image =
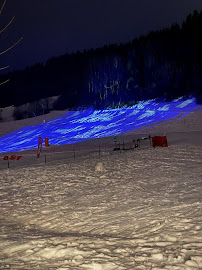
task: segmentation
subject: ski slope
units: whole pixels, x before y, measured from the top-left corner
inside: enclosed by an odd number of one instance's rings
[[[49,138],[49,143],[52,145],[60,145],[76,143],[95,138],[101,138],[121,134],[133,130],[143,128],[149,125],[155,125],[159,122],[176,120],[186,116],[191,112],[199,108],[194,98],[190,98],[186,100],[181,98],[168,102],[157,102],[154,100],[143,101],[129,108],[102,110],[68,111],[65,115],[44,123],[31,126],[27,126],[0,138],[0,153],[29,150],[38,147],[38,137]]]
[[[153,126],[146,129],[146,133],[158,134],[164,131],[168,132],[169,147],[151,147],[122,151],[114,151],[107,149],[99,154],[90,151],[82,155],[70,158],[67,150],[50,154],[47,164],[40,158],[38,164],[32,164],[29,159],[33,154],[36,161],[36,150],[24,152],[21,164],[17,163],[8,168],[6,162],[0,171],[0,269],[5,270],[15,269],[24,270],[30,269],[75,270],[202,270],[202,128],[202,113],[194,103],[190,103],[182,108],[174,106],[172,111],[176,111],[177,116],[161,122],[153,122]],[[84,114],[88,122],[96,112],[68,112],[69,117],[61,117],[49,122],[56,123],[55,128],[62,130],[62,123],[67,123],[65,119],[81,121],[76,115]],[[111,138],[101,138],[97,140],[91,140],[83,142],[92,148],[94,143],[102,144]],[[149,109],[144,103],[142,108],[133,108],[121,110],[141,111],[142,115]],[[137,128],[130,138],[140,135],[142,131]],[[182,99],[174,104],[184,106]],[[183,117],[186,113],[190,114],[182,119],[175,121],[177,117]],[[162,112],[163,104],[157,108]],[[107,124],[112,122],[103,119]],[[123,112],[124,117],[127,118],[127,114]],[[117,137],[127,136],[123,134]]]

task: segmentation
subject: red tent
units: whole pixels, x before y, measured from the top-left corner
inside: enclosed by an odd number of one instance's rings
[[[152,141],[153,147],[159,146],[164,147],[168,147],[167,138],[166,136],[154,136],[153,138],[152,136]]]

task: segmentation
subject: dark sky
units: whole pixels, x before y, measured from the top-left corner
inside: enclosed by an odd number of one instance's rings
[[[51,57],[73,52],[80,50],[99,47],[105,44],[127,42],[140,35],[145,34],[152,30],[160,29],[171,25],[176,22],[181,23],[186,17],[191,12],[195,9],[202,10],[202,0],[8,0],[0,19],[1,28],[15,15],[15,20],[6,32],[1,34],[1,51],[19,39],[23,35],[23,40],[16,48],[1,56],[1,66],[10,64],[9,71],[21,69],[39,62],[44,62]],[[0,0],[1,5],[4,0]]]

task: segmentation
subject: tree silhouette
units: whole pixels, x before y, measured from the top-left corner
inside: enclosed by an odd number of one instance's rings
[[[193,14],[188,15],[182,26],[174,24],[169,28],[151,32],[148,35],[137,38],[128,43],[119,45],[115,44],[109,45],[95,49],[53,57],[44,64],[38,63],[29,67],[22,71],[16,71],[9,73],[10,83],[3,85],[1,89],[4,94],[0,101],[0,106],[3,107],[13,104],[18,106],[53,96],[60,96],[54,105],[54,109],[80,108],[87,107],[104,108],[121,106],[127,104],[134,104],[136,101],[156,98],[165,100],[171,100],[184,95],[194,95],[200,103],[202,99],[202,33],[202,11],[198,12],[194,10]],[[8,25],[1,31],[4,32],[14,19],[12,18]],[[2,75],[0,81],[5,81],[7,77]]]

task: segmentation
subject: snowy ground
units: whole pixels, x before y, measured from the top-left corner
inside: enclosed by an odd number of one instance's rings
[[[55,161],[35,165],[17,166],[0,170],[0,269],[36,269],[47,270],[51,269],[92,270],[134,270],[138,269],[153,270],[158,269],[181,270],[202,269],[202,138],[202,112],[193,112],[183,119],[127,134],[125,138],[138,137],[140,133],[159,135],[167,133],[169,148],[145,148],[119,152],[109,150],[102,153],[100,157],[95,153],[88,153],[75,159],[69,158],[65,159],[66,152],[57,153],[63,158]],[[97,144],[95,140],[91,145]],[[30,155],[29,150],[25,155]]]

